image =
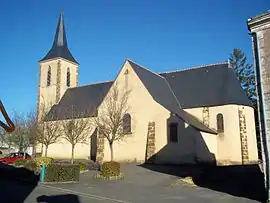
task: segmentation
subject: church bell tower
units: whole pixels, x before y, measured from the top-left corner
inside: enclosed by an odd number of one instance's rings
[[[63,15],[61,12],[59,19],[52,47],[46,55],[39,62],[40,66],[40,70],[38,94],[38,102],[37,106],[38,110],[38,118],[41,119],[41,116],[47,113],[50,108],[54,105],[58,103],[65,92],[68,88],[77,87],[78,85],[78,68],[79,64],[72,55],[68,47],[67,40],[64,23]]]

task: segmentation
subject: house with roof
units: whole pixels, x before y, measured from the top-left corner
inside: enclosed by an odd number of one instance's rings
[[[47,55],[40,60],[40,74],[38,98],[38,112],[43,104],[47,105],[50,109],[47,115],[50,119],[45,122],[57,122],[70,119],[71,113],[74,117],[74,111],[69,111],[68,106],[74,106],[77,120],[83,115],[84,119],[92,119],[99,116],[107,96],[115,84],[132,89],[128,101],[131,109],[128,113],[128,123],[131,129],[123,141],[114,143],[114,160],[121,162],[128,162],[132,161],[171,164],[213,163],[230,165],[241,164],[250,164],[258,161],[258,155],[255,129],[254,112],[252,105],[242,89],[229,63],[221,63],[161,73],[156,73],[131,60],[125,60],[114,80],[82,86],[78,86],[78,69],[79,65],[72,55],[68,47],[63,18],[61,13],[58,23],[53,45]],[[108,143],[95,127],[89,133],[89,142],[85,144],[77,144],[75,150],[75,158],[85,158],[100,162],[110,160],[110,149]],[[50,145],[48,151],[48,156],[60,158],[69,158],[71,151],[70,145],[64,139],[60,142]],[[66,108],[65,115],[58,113]]]

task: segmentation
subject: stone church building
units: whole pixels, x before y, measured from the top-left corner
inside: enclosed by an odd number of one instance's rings
[[[123,141],[114,143],[114,160],[119,161],[132,161],[145,162],[150,160],[155,163],[177,164],[205,162],[215,162],[219,164],[247,164],[257,162],[258,156],[255,130],[254,113],[251,103],[242,89],[229,63],[222,63],[160,73],[156,73],[130,60],[125,60],[114,80],[91,84],[83,86],[78,86],[78,63],[72,55],[68,47],[63,17],[60,15],[53,44],[47,55],[39,61],[40,65],[40,74],[38,98],[38,108],[40,113],[41,105],[50,105],[51,110],[47,114],[51,116],[60,109],[64,109],[69,105],[74,106],[78,115],[86,110],[87,106],[91,105],[92,110],[86,114],[85,119],[91,119],[95,116],[99,116],[99,111],[102,107],[107,95],[116,83],[122,86],[129,86],[132,90],[128,101],[132,110],[127,114],[130,132]],[[75,158],[83,158],[101,161],[110,160],[110,150],[108,142],[95,130],[89,131],[89,144],[78,144],[75,148]],[[60,158],[70,158],[71,150],[70,144],[63,139],[59,143],[51,144],[48,149],[48,156]],[[46,122],[60,122],[51,120]],[[58,120],[65,119],[60,116]]]

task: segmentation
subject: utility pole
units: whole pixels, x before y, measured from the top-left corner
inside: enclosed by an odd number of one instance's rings
[[[260,124],[260,135],[262,146],[263,167],[264,171],[265,182],[265,186],[268,192],[268,202],[270,202],[270,192],[269,183],[270,167],[269,163],[270,141],[270,11],[267,12],[249,19],[247,22],[250,33],[252,37],[253,52],[255,69],[258,103],[258,108]]]

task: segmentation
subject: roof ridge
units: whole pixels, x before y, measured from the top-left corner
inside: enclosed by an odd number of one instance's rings
[[[171,71],[157,72],[157,74],[169,73],[180,72],[192,70],[196,69],[209,67],[219,65],[223,65],[228,64],[227,60],[226,62],[218,62],[214,64],[210,64],[197,66],[189,68],[174,70]]]
[[[106,81],[102,81],[88,84],[89,85],[93,85],[105,83],[113,82],[115,80],[104,80]]]
[[[88,86],[101,84],[106,83],[112,82],[115,80],[106,80],[108,81],[104,81],[92,83],[79,86],[70,88],[67,89],[73,89],[81,87],[85,87]]]
[[[157,75],[157,76],[162,78],[165,79],[164,77],[155,72],[154,72],[147,68],[129,59],[125,59],[128,61],[135,64],[136,65],[143,69],[145,69],[145,70],[154,74]]]

